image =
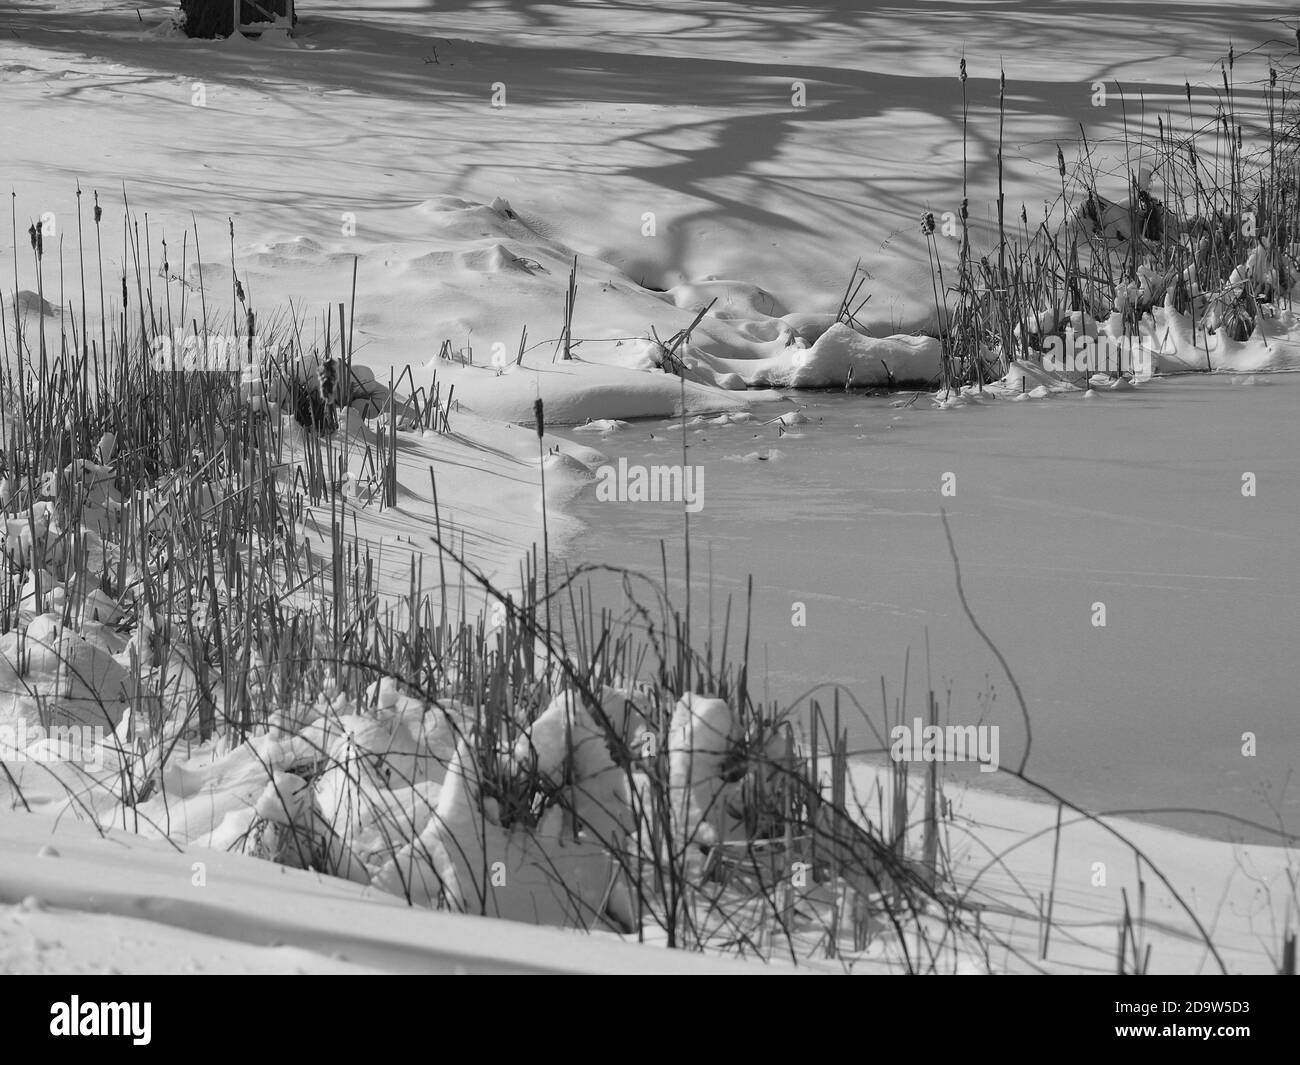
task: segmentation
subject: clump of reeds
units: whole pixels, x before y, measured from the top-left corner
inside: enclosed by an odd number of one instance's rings
[[[1013,359],[1038,359],[1046,339],[1120,315],[1125,335],[1135,335],[1144,318],[1165,305],[1190,317],[1194,335],[1206,344],[1205,369],[1213,369],[1207,337],[1219,332],[1238,342],[1255,333],[1259,321],[1287,307],[1300,269],[1294,254],[1298,207],[1294,191],[1300,157],[1299,124],[1292,86],[1297,70],[1270,66],[1261,84],[1262,113],[1252,109],[1234,85],[1235,55],[1231,48],[1221,68],[1222,91],[1207,112],[1185,83],[1186,114],[1157,114],[1155,129],[1131,126],[1124,89],[1114,86],[1123,107],[1122,134],[1112,144],[1096,145],[1082,129],[1073,169],[1058,145],[1056,158],[1060,190],[1039,219],[1031,220],[1022,204],[1017,227],[1006,212],[1004,184],[1005,71],[998,81],[996,247],[977,257],[968,233],[967,152],[969,121],[966,62],[960,61],[963,151],[961,217],[955,281],[950,289],[943,279],[943,260],[927,233],[937,297],[937,327],[946,347],[941,383],[979,384],[1004,375]],[[1103,168],[1098,162],[1102,147],[1122,156],[1116,167]]]

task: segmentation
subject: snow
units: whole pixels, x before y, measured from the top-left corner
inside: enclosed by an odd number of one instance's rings
[[[1066,807],[1062,814],[1063,829],[1053,877],[1057,807],[1050,803],[1032,803],[947,781],[943,790],[952,805],[952,819],[940,830],[970,902],[991,906],[984,916],[1008,947],[1007,957],[990,959],[992,970],[1103,973],[1115,972],[1115,912],[1122,912],[1124,891],[1135,911],[1140,882],[1145,887],[1146,909],[1139,923],[1150,947],[1152,974],[1212,974],[1220,967],[1197,933],[1196,922],[1211,933],[1223,966],[1230,972],[1275,974],[1281,955],[1280,930],[1292,905],[1289,885],[1297,870],[1294,855],[1284,848],[1207,840],[1116,817],[1088,821]],[[1055,927],[1045,960],[1040,956],[1041,900],[1051,894]],[[854,771],[851,784],[859,796],[871,796],[880,771],[864,765]],[[1011,948],[1020,948],[1025,957],[1012,961]],[[1151,871],[1147,859],[1159,869],[1160,876]],[[1133,846],[1145,857],[1136,861]]]
[[[101,835],[82,823],[0,813],[0,967],[8,972],[81,973],[291,972],[488,973],[729,973],[765,971],[730,959],[644,948],[600,934],[582,935],[483,917],[470,919],[410,908],[394,897],[343,881],[220,851],[176,847],[117,830]]]
[[[617,5],[437,6],[409,2],[373,7],[317,0],[289,43],[271,38],[222,47],[149,32],[173,6],[74,0],[55,14],[36,4],[16,4],[2,56],[11,111],[10,169],[19,204],[34,216],[52,210],[71,253],[74,221],[73,175],[106,198],[122,183],[176,250],[196,205],[212,285],[226,272],[226,216],[233,217],[246,287],[267,308],[289,297],[346,299],[357,255],[360,345],[377,367],[425,364],[444,337],[487,360],[498,342],[513,356],[522,326],[537,340],[556,338],[572,254],[580,255],[575,330],[587,354],[654,326],[665,337],[684,326],[704,300],[718,296],[720,316],[701,327],[711,354],[725,358],[764,356],[777,331],[827,321],[858,258],[874,295],[860,316],[874,336],[910,332],[935,316],[921,214],[957,208],[952,179],[961,161],[959,57],[967,56],[973,137],[987,137],[996,118],[997,65],[1009,38],[1017,42],[1007,99],[1008,203],[1037,205],[1055,141],[1070,143],[1083,120],[1101,167],[1122,119],[1117,97],[1091,107],[1091,80],[1118,81],[1148,101],[1144,116],[1130,106],[1130,122],[1153,121],[1159,103],[1181,95],[1183,79],[1214,84],[1220,41],[1268,36],[1210,2],[1111,12],[1106,33],[1086,32],[1087,13],[1061,10],[1038,19],[949,0],[901,15],[886,5],[830,0],[796,11],[783,5],[671,0],[648,12]],[[987,235],[996,177],[977,164],[971,174],[972,225]],[[1147,19],[1165,27],[1158,57],[1145,42]],[[796,80],[807,86],[807,107],[791,105]],[[491,106],[495,81],[506,85],[506,106]],[[642,236],[647,212],[655,214],[655,236]]]
[[[798,485],[822,424],[774,406],[784,388],[913,385],[930,395],[940,364],[934,294],[920,214],[957,209],[962,143],[956,61],[968,58],[974,139],[987,157],[1000,58],[1016,42],[1007,100],[1008,204],[1040,202],[1052,146],[1086,123],[1104,173],[1113,179],[1121,107],[1090,105],[1092,80],[1124,81],[1157,110],[1197,80],[1197,109],[1210,112],[1220,42],[1261,45],[1269,29],[1207,0],[1115,10],[1038,12],[945,0],[914,9],[841,0],[801,6],[672,0],[652,5],[511,5],[314,2],[294,38],[195,43],[167,29],[171,1],[13,4],[0,45],[8,173],[20,214],[50,218],[62,261],[73,263],[92,189],[109,211],[105,259],[116,262],[123,193],[171,251],[155,287],[193,304],[206,292],[222,329],[232,263],[262,313],[300,309],[308,336],[323,334],[325,308],[355,300],[357,360],[376,390],[409,366],[417,384],[456,390],[449,434],[401,430],[396,506],[374,509],[360,472],[360,447],[378,443],[378,424],[350,415],[347,525],[378,553],[380,588],[400,594],[437,537],[506,586],[544,528],[561,558],[593,550],[575,513],[608,452],[645,444],[645,419],[690,418],[702,450],[720,437],[743,496],[710,495],[709,507],[809,507],[754,478]],[[239,747],[227,738],[179,748],[159,774],[163,789],[128,812],[110,798],[126,759],[108,743],[97,766],[38,758],[35,740],[0,787],[8,807],[20,791],[39,816],[0,813],[0,968],[22,971],[358,971],[739,971],[732,962],[618,942],[631,917],[605,850],[547,820],[529,834],[502,822],[463,743],[463,707],[429,710],[389,683],[359,705],[318,706]],[[1129,671],[1042,646],[1066,638],[1022,592],[1061,567],[1034,552],[1044,510],[1106,531],[1065,551],[1087,573],[1071,589],[1160,585],[1171,611],[1194,594],[1215,601],[1233,642],[1194,630],[1137,628],[1112,653],[1132,667],[1193,649],[1204,661],[1178,677],[1180,698],[1201,702],[1186,731],[1205,747],[1214,703],[1230,739],[1257,719],[1286,736],[1281,708],[1294,679],[1273,668],[1294,621],[1277,605],[1242,664],[1231,653],[1261,621],[1214,592],[1233,580],[1294,602],[1278,518],[1296,498],[1275,449],[1230,453],[1228,429],[1217,430],[1218,456],[1179,452],[1155,494],[1176,516],[1141,517],[1133,463],[1080,502],[1060,502],[1071,456],[1057,455],[1054,486],[1034,492],[1003,479],[1011,448],[976,436],[941,445],[901,413],[885,427],[916,446],[930,482],[959,455],[971,457],[985,485],[978,513],[1003,521],[966,555],[977,582],[1022,581],[1009,598],[1024,661],[1056,664],[1039,679],[1127,707]],[[47,713],[124,737],[136,693],[131,670],[158,665],[176,678],[176,700],[194,699],[196,680],[184,662],[151,663],[144,629],[126,641],[110,627],[117,604],[92,598],[73,625],[63,624],[59,581],[26,588],[19,632],[0,637],[0,726],[37,726]],[[721,577],[760,562],[775,575],[797,554],[859,558],[874,587],[857,598],[885,618],[864,629],[842,607],[802,668],[842,676],[866,644],[876,662],[897,662],[921,615],[913,593],[949,576],[912,518],[934,518],[932,484],[919,501],[910,466],[870,470],[873,515],[905,520],[846,545],[826,536],[831,497],[801,542],[788,524],[775,548],[734,532]],[[1127,826],[1200,902],[1229,897],[1220,926],[1233,968],[1266,969],[1267,925],[1281,903],[1250,885],[1280,884],[1288,858],[1276,848],[1239,849],[1144,824]],[[1021,361],[987,394],[958,389],[927,399],[957,433],[977,419],[1049,418],[1082,394],[1104,420],[1155,403],[1146,385],[1078,380]],[[570,755],[593,819],[616,835],[627,794],[587,711],[557,701],[508,754],[554,782]],[[1207,337],[1167,307],[1143,325],[1159,369],[1260,374],[1300,366],[1299,325],[1287,311],[1241,342]],[[685,695],[673,716],[671,764],[686,829],[708,840],[729,716],[724,702]],[[1170,502],[1208,462],[1228,481],[1243,460],[1287,486],[1243,532],[1214,510],[1209,536],[1172,572],[1157,537],[1190,536],[1207,519],[1202,505]],[[1081,930],[1062,964],[1102,968],[1113,947],[1114,894],[1086,891],[1069,871],[1061,905]],[[21,242],[6,311],[53,328],[77,297],[43,287]],[[962,808],[1005,845],[1041,828],[1043,807],[970,790]],[[991,895],[1042,880],[1041,838],[983,881]],[[596,928],[585,937],[404,907],[399,895],[532,922]],[[22,559],[52,520],[42,507],[5,523],[5,551]],[[839,293],[859,260],[871,295],[856,330],[837,319]],[[1191,743],[1151,786],[1222,774],[1222,756],[1191,756]],[[1174,921],[1155,958],[1174,969],[1205,964]],[[1130,862],[1104,835],[1085,828],[1077,853],[1119,868]],[[1111,766],[1065,741],[1042,748],[1099,768],[1094,798],[1112,785]],[[997,175],[975,158],[968,192],[973,206],[992,203]],[[1055,728],[1078,741],[1078,708],[1037,697]],[[558,357],[570,268],[577,281],[571,360]],[[935,627],[951,669],[971,669],[970,650],[952,630]],[[297,870],[303,848],[324,848],[336,879]],[[101,465],[84,464],[89,513],[106,504]],[[447,593],[483,607],[478,586],[453,566]],[[336,765],[311,784],[293,769],[324,752]],[[780,589],[778,618],[825,570]],[[684,377],[666,371],[674,337],[712,306],[675,353]],[[1133,725],[1149,737],[1170,724],[1159,707]],[[681,451],[675,427],[653,427],[651,441]],[[1271,745],[1269,766],[1296,761],[1292,742]],[[545,867],[567,869],[571,893],[558,895]],[[633,714],[618,693],[605,709],[626,725]],[[992,219],[977,206],[974,238],[987,241]],[[148,507],[164,526],[166,485]],[[87,818],[137,830],[94,833]],[[1234,802],[1259,781],[1232,778]],[[826,602],[848,597],[837,572]],[[276,414],[283,396],[249,399]],[[863,475],[834,468],[838,488]],[[539,398],[548,432],[532,431]],[[193,862],[214,874],[200,888]]]
[[[382,890],[226,852],[151,840],[111,828],[102,837],[82,822],[0,813],[0,965],[10,972],[702,972],[725,973],[763,971],[764,966],[622,942],[611,933],[570,933],[532,926],[537,914],[522,915],[525,923],[412,909]],[[1058,938],[1042,966],[1049,971],[1111,971],[1121,887],[1134,899],[1138,888],[1130,842],[1151,858],[1213,937],[1229,971],[1260,972],[1275,964],[1295,860],[1277,847],[1224,844],[1110,817],[1105,828],[1067,813],[1055,894],[1056,917],[1069,933]],[[1029,968],[1012,951],[1036,958],[1038,926],[1034,905],[1050,885],[1055,808],[948,783],[952,812],[944,826],[957,874],[968,878],[971,901],[992,905],[985,922],[1006,939],[1007,957],[989,959],[993,967]],[[1171,890],[1145,869],[1147,917],[1143,928],[1155,972],[1212,972],[1217,968]],[[548,857],[573,862],[560,843],[501,839],[495,855],[526,875],[532,848],[551,847]],[[874,788],[874,771],[861,766],[852,779],[854,791],[866,798]],[[494,903],[506,915],[520,896],[497,892]]]

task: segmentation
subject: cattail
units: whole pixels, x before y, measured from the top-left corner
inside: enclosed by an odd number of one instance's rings
[[[960,72],[959,74],[960,80],[964,83],[967,79],[967,70],[966,61],[964,56],[960,59],[959,68]],[[1297,40],[1300,41],[1300,29],[1297,32]]]
[[[1057,152],[1058,172],[1063,179],[1066,175],[1066,171],[1065,162],[1062,150],[1059,144],[1057,146]]]
[[[543,401],[539,396],[535,401],[534,406],[534,410],[536,425],[536,430],[539,441],[544,436],[544,420]]]
[[[98,201],[98,195],[97,190],[93,192],[94,198],[93,220],[96,225],[99,225],[102,217],[102,209]]]
[[[935,220],[932,212],[927,212],[923,217],[921,223],[922,234],[928,237],[934,233],[935,227]]]
[[[320,380],[320,390],[322,398],[329,400],[333,395],[336,377],[335,360],[332,358],[325,360]]]
[[[39,224],[32,224],[29,228],[29,236],[32,248],[36,253],[39,259],[42,253],[41,230]]]
[[[240,303],[246,303],[245,293],[241,281],[236,277],[235,282],[236,296]]]

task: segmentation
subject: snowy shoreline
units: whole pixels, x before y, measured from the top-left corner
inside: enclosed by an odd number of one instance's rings
[[[1114,291],[1116,313],[1059,315],[1053,260],[1039,257],[1051,293],[992,328],[969,260],[957,280],[973,346],[957,351],[947,284],[933,270],[965,249],[966,204],[1033,204],[1056,184],[1049,146],[1089,126],[1086,208],[1060,183],[1060,218],[1093,216],[1099,247],[1150,207],[1150,169],[1128,174],[1129,110],[1091,79],[1119,78],[1181,111],[1188,70],[1209,71],[1186,95],[1186,124],[1216,120],[1219,36],[1265,48],[1268,29],[1206,3],[1117,14],[1103,36],[1078,12],[1037,20],[945,1],[906,16],[839,0],[814,8],[672,0],[643,11],[616,5],[369,7],[315,0],[294,37],[194,42],[175,30],[171,0],[71,0],[59,12],[22,0],[0,47],[15,205],[33,228],[15,233],[3,337],[46,369],[33,444],[7,420],[4,549],[19,577],[3,588],[7,630],[0,643],[0,970],[25,971],[782,971],[784,957],[821,971],[1110,972],[1153,972],[1276,971],[1297,911],[1292,849],[1226,843],[1124,818],[1081,819],[1055,804],[987,789],[845,758],[846,733],[798,742],[754,706],[746,675],[699,663],[665,608],[659,671],[651,684],[628,667],[646,647],[622,643],[596,668],[611,630],[550,646],[550,559],[588,559],[577,504],[611,459],[600,450],[643,419],[678,419],[674,434],[763,424],[793,447],[810,428],[785,389],[897,388],[964,428],[992,401],[1026,415],[1085,398],[1093,408],[1152,386],[1116,373],[1141,350],[1157,374],[1211,371],[1229,381],[1300,369],[1300,327],[1265,232],[1218,278],[1189,229],[1190,262],[1174,256]],[[175,385],[171,407],[150,392],[176,361],[98,393],[93,427],[77,349],[183,344],[201,309],[206,350],[285,358],[274,374]],[[1103,575],[1117,594],[1143,579],[1172,587],[1158,605],[1263,574],[1209,572],[1190,560],[1173,576],[1154,564]],[[656,481],[638,457],[616,456],[602,490],[633,500],[701,488],[679,468]],[[1240,697],[1274,725],[1273,688],[1242,679]],[[1197,522],[1168,501],[1164,523],[1133,524],[1152,539]],[[992,248],[1002,222],[975,208],[970,240]],[[1058,373],[1010,353],[1014,344],[1070,360]],[[1233,557],[1264,526],[1217,530]],[[1020,54],[1004,95],[998,59],[1013,34]],[[988,381],[980,345],[996,334],[1001,379]],[[1238,649],[1257,675],[1272,643]],[[1082,306],[1077,258],[1061,288]],[[1037,490],[1039,509],[1053,506],[1067,480]],[[1231,706],[1221,729],[1235,745],[1242,711]],[[1152,19],[1164,25],[1160,57],[1149,55]],[[967,92],[977,148],[968,174]],[[1126,714],[1129,694],[1111,684],[1112,710]],[[1002,107],[1013,147],[1003,174]],[[962,558],[1001,559],[988,541]],[[1156,136],[1144,104],[1134,134]],[[1159,196],[1181,198],[1172,169]]]
[[[646,367],[606,366],[578,361],[497,368],[438,366],[466,405],[452,412],[450,433],[415,432],[402,438],[395,471],[400,492],[396,505],[375,509],[360,497],[348,504],[350,538],[379,552],[379,591],[396,594],[436,520],[475,549],[469,560],[497,582],[541,539],[541,473],[545,472],[545,511],[554,554],[575,550],[579,531],[566,511],[604,458],[595,448],[531,430],[526,418],[537,398],[577,430],[594,428],[597,441],[631,419],[684,413],[695,417],[723,406],[725,420],[743,423],[755,403],[765,406],[780,395],[700,384],[690,391],[681,379]],[[1052,806],[977,788],[943,793],[943,830],[958,838],[945,852],[973,899],[996,914],[983,927],[1008,950],[1002,964],[958,954],[957,971],[982,971],[982,966],[1017,969],[1035,954],[1035,899],[1023,887],[1043,880],[1043,848],[1051,832]],[[161,831],[184,846],[223,850],[242,842],[257,818],[277,819],[281,776],[304,755],[296,728],[274,729],[242,749],[220,740],[202,744],[163,769],[164,791],[132,811],[150,836]],[[1293,861],[1285,848],[1238,847],[1119,819],[1113,825],[1140,844],[1158,869],[1173,868],[1176,888],[1196,900],[1225,897],[1249,917],[1216,938],[1228,967],[1263,971],[1275,963],[1251,939],[1264,921],[1285,920],[1283,884]],[[1056,920],[1074,930],[1037,969],[1071,971],[1103,970],[1113,954],[1113,926],[1096,915],[1115,907],[1119,887],[1140,891],[1127,866],[1127,847],[1094,824],[1068,826],[1067,843],[1089,860],[1051,876]],[[38,756],[16,762],[12,803],[76,817],[88,806],[112,824],[132,814],[77,778],[84,772],[110,782],[122,767],[110,756],[71,774]],[[1122,377],[1079,382],[1018,361],[1005,381],[986,385],[988,395],[1033,402],[1067,395],[1083,401],[1085,387],[1123,387]],[[381,686],[370,709],[340,705],[342,734],[325,719],[319,749],[351,744],[361,731],[396,728],[384,714],[414,712],[403,695],[387,702]],[[1188,972],[1208,964],[1206,949],[1186,943],[1186,923],[1169,915],[1161,921],[1156,967]],[[128,650],[86,621],[82,625],[88,676],[103,676],[99,690],[129,668]],[[29,879],[40,854],[18,854],[1,881],[7,902],[25,912],[42,912],[40,880]],[[1265,371],[1295,351],[1290,335],[1219,349],[1247,374]],[[26,638],[53,640],[59,649],[47,664],[29,666],[38,677],[66,654],[56,615],[32,618]],[[947,412],[990,401],[977,386],[929,394],[929,403]],[[445,807],[437,792],[417,786],[404,796],[417,825]],[[1167,888],[1147,882],[1145,903],[1175,916],[1180,905]],[[855,786],[874,787],[883,771],[856,763],[850,770]],[[345,431],[360,443],[379,439],[370,424],[349,418]],[[890,970],[897,959],[867,950],[853,964]],[[984,856],[1002,846],[1018,857],[987,871]],[[353,804],[342,782],[328,803]],[[805,418],[784,413],[776,419],[796,431]],[[472,589],[466,577],[453,575],[448,589]],[[84,906],[55,892],[51,905]],[[266,765],[277,767],[274,791],[265,782]],[[1260,908],[1260,883],[1277,887]],[[436,488],[421,487],[431,468],[436,469]],[[380,949],[379,966],[401,965]],[[48,620],[49,636],[31,634]],[[1180,333],[1174,311],[1164,321]],[[301,813],[289,811],[287,825],[292,828]],[[14,915],[19,932],[30,919]],[[1249,868],[1249,878],[1224,872]],[[281,940],[264,928],[255,935]],[[441,726],[424,720],[432,736]],[[43,965],[38,955],[22,964]]]
[[[466,557],[490,580],[511,587],[505,576],[541,539],[543,513],[554,554],[575,549],[578,530],[566,510],[605,459],[596,448],[532,430],[527,421],[539,396],[546,416],[602,437],[630,419],[721,412],[727,421],[743,423],[752,406],[783,398],[774,392],[741,390],[715,378],[691,384],[650,364],[640,349],[629,364],[522,360],[516,365],[483,367],[440,360],[430,364],[463,404],[451,410],[449,432],[416,431],[398,435],[395,503],[377,508],[359,490],[345,499],[349,540],[377,552],[379,594],[399,595],[415,557],[425,555],[431,528],[472,548]],[[69,776],[60,763],[19,755],[9,803],[76,817],[87,807],[111,824],[135,816],[148,835],[162,835],[187,847],[253,848],[260,823],[297,832],[301,820],[342,815],[340,837],[373,830],[347,779],[313,784],[313,805],[279,809],[286,793],[303,785],[292,769],[315,748],[345,760],[363,733],[362,749],[390,747],[410,719],[419,726],[412,757],[433,741],[454,780],[461,754],[417,702],[379,686],[364,707],[342,700],[305,731],[286,722],[238,747],[218,737],[159,767],[162,792],[129,810],[92,782],[109,783],[122,771],[122,761],[102,757]],[[957,950],[955,970],[1104,970],[1114,952],[1113,924],[1097,915],[1114,910],[1121,886],[1166,915],[1149,934],[1160,943],[1155,966],[1190,972],[1208,964],[1212,953],[1186,940],[1190,932],[1173,892],[1128,871],[1128,846],[1094,824],[1068,825],[1067,843],[1089,859],[1050,876],[1055,921],[1073,931],[1041,964],[1034,963],[1037,904],[1024,885],[1044,882],[1043,850],[1051,833],[1052,807],[975,788],[942,793],[943,831],[957,838],[944,849],[972,904],[989,909],[982,930],[1006,949],[1001,963]],[[1235,969],[1267,970],[1273,944],[1252,942],[1264,921],[1285,920],[1290,853],[1282,848],[1236,847],[1131,822],[1113,825],[1140,844],[1158,869],[1173,868],[1175,888],[1195,900],[1227,897],[1249,917],[1216,930],[1223,964]],[[26,639],[53,649],[28,672],[83,708],[130,672],[130,650],[87,614],[71,643],[85,661],[78,674],[97,678],[87,691],[62,692],[59,665],[69,652],[56,614],[34,615]],[[1122,377],[1081,381],[1017,360],[1005,381],[924,394],[940,410],[954,411],[999,397],[1039,403],[1053,396],[1086,397],[1085,388],[1132,388]],[[1245,374],[1265,372],[1295,357],[1294,321],[1287,334],[1217,347],[1217,359]],[[423,824],[459,823],[439,780],[432,788],[421,783],[379,799],[384,809],[395,800],[415,834]],[[841,363],[842,347],[818,348],[821,338],[781,356],[784,375],[812,366],[828,382],[858,360],[877,358],[872,347]],[[40,913],[41,881],[30,878],[40,853],[18,854],[0,881],[9,905]],[[353,866],[346,850],[335,857],[353,879],[399,893],[413,890],[399,850],[395,872]],[[348,413],[344,426],[355,463],[361,446],[380,442],[380,428]],[[1168,359],[1188,359],[1177,342],[1195,343],[1176,311],[1152,320],[1176,339]],[[898,961],[880,944],[857,954],[854,967],[893,969]],[[473,581],[455,571],[443,590],[473,593]],[[873,787],[881,772],[854,764],[852,780]],[[986,870],[986,856],[1002,847],[1017,858]],[[118,722],[119,740],[140,726],[127,714]],[[775,418],[795,431],[805,419],[791,411]],[[823,892],[804,901],[813,914],[827,902]],[[85,906],[54,891],[51,905]],[[833,352],[795,364],[798,352]],[[308,440],[289,434],[290,456]],[[23,715],[23,694],[13,691],[14,710]],[[380,949],[380,967],[400,964]],[[561,907],[551,922],[571,920]],[[1260,883],[1269,886],[1261,910]]]

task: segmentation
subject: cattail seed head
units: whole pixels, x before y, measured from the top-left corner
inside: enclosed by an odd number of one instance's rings
[[[927,212],[923,217],[921,223],[921,229],[923,234],[928,237],[934,233],[935,227],[935,221],[933,213]]]
[[[960,58],[959,69],[959,74],[960,80],[964,83],[967,79],[967,66],[964,56]],[[1300,31],[1297,31],[1297,38],[1300,42]]]
[[[542,399],[539,397],[535,400],[534,409],[537,435],[540,441],[544,434],[544,412]]]
[[[1058,170],[1061,177],[1064,178],[1066,174],[1065,162],[1062,150],[1058,143],[1057,148],[1057,154]]]

